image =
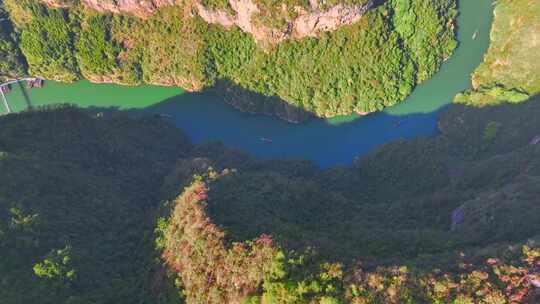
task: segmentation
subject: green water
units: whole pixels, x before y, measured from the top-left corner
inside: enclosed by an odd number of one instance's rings
[[[153,105],[167,99],[185,93],[181,88],[146,86],[130,87],[106,84],[93,84],[88,81],[84,80],[71,84],[67,84],[50,81],[46,81],[44,88],[31,90],[20,88],[26,84],[12,85],[12,92],[8,94],[9,103],[13,111],[20,111],[26,109],[29,103],[33,106],[40,106],[61,103],[72,103],[82,107],[117,107],[122,109],[135,108],[142,109]],[[24,97],[26,92],[28,98]],[[5,108],[1,109],[5,112]]]
[[[214,140],[219,140],[230,146],[264,157],[309,158],[323,167],[350,163],[354,157],[364,154],[378,145],[400,138],[408,138],[433,135],[436,131],[437,119],[441,109],[450,104],[455,94],[470,87],[470,75],[481,61],[489,43],[489,34],[492,18],[492,0],[460,0],[460,16],[457,21],[459,46],[455,53],[434,77],[420,85],[406,101],[385,111],[360,118],[356,115],[323,120],[315,119],[300,125],[293,125],[274,118],[244,114],[230,108],[220,101],[220,96],[216,95],[186,93],[182,89],[151,86],[131,87],[103,84],[92,84],[87,81],[82,81],[72,84],[64,84],[47,81],[43,89],[23,90],[15,85],[8,97],[11,107],[16,111],[21,111],[29,105],[36,106],[64,103],[72,103],[84,107],[115,107],[136,112],[169,114],[176,125],[190,135],[195,142]],[[272,144],[261,142],[260,137],[272,138]],[[480,31],[477,39],[473,40],[472,36],[476,30]],[[400,121],[400,127],[396,128],[396,121]]]

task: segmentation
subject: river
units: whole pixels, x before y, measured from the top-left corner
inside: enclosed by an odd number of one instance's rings
[[[356,156],[361,155],[384,143],[401,138],[411,138],[436,134],[438,117],[442,109],[449,104],[457,93],[470,87],[470,75],[481,62],[489,44],[489,35],[492,19],[492,0],[461,0],[457,22],[459,46],[453,55],[433,78],[419,85],[403,103],[380,112],[363,117],[356,115],[326,119],[314,119],[304,124],[294,125],[272,117],[245,114],[235,110],[223,103],[218,95],[186,93],[179,88],[149,86],[129,87],[105,84],[92,84],[85,80],[70,85],[47,81],[44,88],[26,91],[16,87],[8,96],[11,107],[16,111],[24,110],[29,103],[33,106],[61,103],[72,103],[82,107],[117,107],[121,109],[139,109],[148,113],[163,113],[171,115],[175,125],[185,131],[196,142],[219,140],[230,146],[261,157],[310,159],[322,167],[349,164]],[[270,138],[272,143],[262,141],[261,137]],[[475,40],[471,39],[477,29],[479,34]]]

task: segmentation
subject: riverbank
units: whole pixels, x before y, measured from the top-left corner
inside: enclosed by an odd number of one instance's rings
[[[166,114],[171,115],[175,125],[184,130],[197,142],[218,140],[231,147],[237,148],[258,156],[270,158],[302,158],[312,160],[322,167],[351,163],[355,156],[364,154],[380,145],[397,139],[430,136],[436,133],[439,111],[449,105],[456,94],[470,87],[470,75],[481,62],[489,44],[489,35],[492,16],[491,0],[475,1],[462,1],[457,22],[457,36],[460,43],[453,56],[443,64],[440,71],[431,79],[418,86],[412,94],[401,104],[361,118],[357,115],[343,116],[330,119],[314,119],[304,124],[293,125],[272,117],[257,116],[241,113],[224,104],[221,97],[213,93],[187,93],[178,88],[146,86],[130,87],[102,84],[92,84],[84,80],[73,84],[63,84],[49,81],[43,89],[29,91],[29,95],[33,106],[61,103],[72,103],[82,107],[112,107],[124,110],[130,109],[134,113]],[[15,89],[9,96],[15,109],[23,110],[26,104],[23,93]],[[260,142],[261,137],[272,139],[270,144]],[[471,38],[478,29],[479,33],[476,41]],[[396,121],[403,121],[396,127]]]
[[[540,45],[540,2],[536,1],[520,0],[515,1],[507,0],[496,1],[494,14],[495,16],[491,32],[491,43],[483,63],[477,68],[472,76],[473,89],[457,95],[454,101],[473,106],[480,106],[493,105],[505,102],[519,103],[540,92],[540,62],[537,58]]]
[[[352,114],[356,112],[376,112],[403,101],[417,85],[427,80],[437,72],[445,59],[451,56],[457,45],[455,34],[456,0],[383,1],[354,9],[354,17],[339,9],[331,14],[333,19],[345,23],[331,25],[330,17],[321,13],[314,25],[323,27],[311,35],[271,42],[254,36],[242,26],[221,26],[191,12],[189,3],[178,2],[174,5],[158,8],[145,19],[113,9],[112,15],[90,9],[96,7],[85,2],[74,2],[67,6],[45,6],[41,0],[14,1],[5,0],[7,18],[13,26],[13,30],[7,29],[6,37],[12,37],[22,55],[17,57],[27,68],[27,74],[69,83],[83,78],[129,85],[152,84],[181,87],[190,92],[201,92],[225,81],[241,89],[252,99],[246,102],[243,97],[233,102],[235,106],[247,112],[267,114],[271,113],[286,120],[297,121],[296,112],[288,112],[292,108],[323,118]],[[275,25],[279,24],[281,8],[258,1],[249,2],[255,9],[272,11],[264,21]],[[348,1],[337,0],[332,6],[338,7]],[[0,75],[11,66],[0,66]],[[253,99],[253,95],[265,96],[260,99]],[[280,100],[268,104],[267,99]],[[255,12],[253,18],[261,17]],[[343,12],[347,17],[339,18]]]

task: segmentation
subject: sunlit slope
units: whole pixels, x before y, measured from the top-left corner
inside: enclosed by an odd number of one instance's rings
[[[538,50],[540,46],[540,2],[534,0],[496,1],[495,18],[491,33],[491,44],[483,62],[472,75],[473,90],[457,96],[456,101],[470,104],[481,105],[496,103],[503,101],[518,102],[526,100],[528,96],[540,92],[540,54]]]

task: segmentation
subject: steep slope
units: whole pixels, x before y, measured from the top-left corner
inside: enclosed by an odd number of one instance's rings
[[[110,118],[94,118],[71,107],[0,117],[0,242],[0,296],[2,303],[121,303],[146,302],[153,299],[151,280],[155,268],[151,233],[155,220],[153,214],[158,205],[160,180],[177,158],[187,154],[191,148],[189,142],[178,130],[154,118],[135,121],[124,117]]]
[[[361,160],[352,168],[341,168],[322,173],[302,162],[258,161],[242,155],[227,157],[229,165],[238,165],[238,170],[213,171],[219,164],[200,158],[181,160],[166,181],[171,184],[189,184],[171,204],[172,214],[159,226],[164,235],[158,239],[164,250],[164,259],[186,288],[186,303],[331,303],[536,303],[540,298],[540,252],[524,245],[521,258],[517,244],[537,245],[540,213],[537,201],[540,167],[535,156],[540,150],[524,136],[517,139],[518,145],[508,148],[506,144],[516,139],[505,136],[517,125],[501,119],[507,108],[493,109],[484,114],[504,125],[495,137],[473,134],[487,141],[475,149],[469,149],[469,141],[456,149],[444,143],[456,139],[456,126],[447,126],[440,138],[392,144]],[[267,244],[265,252],[273,252],[273,263],[250,264],[259,254],[248,254],[243,242],[260,233],[264,235],[253,244]],[[539,112],[540,99],[511,114],[521,114],[519,127],[538,126],[538,121],[527,121]],[[443,125],[458,119],[478,117],[478,112],[457,107],[443,121]],[[450,173],[433,166],[438,163],[455,165],[462,173]],[[486,130],[486,120],[473,124],[472,129]],[[480,261],[495,254],[505,255],[505,260],[489,258],[485,265]],[[223,155],[215,146],[195,152],[213,151]],[[353,256],[353,263],[334,263]],[[519,169],[524,167],[516,162],[528,163],[524,172]],[[201,173],[190,183],[190,175]],[[430,179],[435,179],[434,183],[419,183]],[[272,233],[275,243],[264,233]],[[390,161],[406,159],[404,164]],[[363,197],[364,201],[353,201],[355,197]]]
[[[137,120],[110,114],[96,116],[70,108],[50,109],[0,117],[0,270],[2,274],[0,293],[5,303],[84,303],[88,302],[201,303],[450,303],[455,302],[536,303],[539,295],[536,285],[540,277],[537,245],[540,217],[538,202],[540,137],[540,97],[525,104],[481,108],[453,106],[441,119],[439,137],[389,143],[350,166],[322,171],[306,161],[259,160],[213,143],[194,147],[174,128],[156,116]],[[157,251],[152,247],[155,226]]]
[[[514,1],[503,0],[495,2],[495,18],[491,33],[491,44],[482,64],[476,70],[472,76],[473,89],[469,92],[456,96],[456,101],[468,104],[477,105],[496,104],[504,101],[517,102],[525,101],[530,96],[540,92],[540,76],[538,72],[540,68],[539,56],[537,50],[540,44],[540,2],[532,0],[524,0]]]
[[[233,0],[213,3],[212,1],[188,2],[187,6],[193,6],[202,19],[211,24],[218,24],[226,28],[237,26],[245,32],[251,34],[257,41],[275,43],[291,38],[317,37],[321,32],[333,31],[342,26],[355,23],[369,10],[373,8],[375,4],[374,0],[353,1],[353,4],[346,3],[334,5],[325,9],[318,1],[311,1],[308,6],[302,1],[291,1],[280,3],[268,3],[264,1],[240,0]],[[185,2],[172,0],[144,1],[105,1],[83,0],[82,4],[86,7],[104,13],[109,12],[117,14],[124,13],[131,14],[141,18],[148,18],[158,10],[168,6],[186,6]],[[76,5],[75,1],[57,0],[41,0],[46,4],[53,7],[67,8]]]
[[[200,177],[192,183],[174,203],[174,209],[163,236],[163,257],[167,264],[182,280],[184,292],[190,303],[206,303],[210,304],[231,303],[241,303],[249,296],[257,292],[260,285],[269,272],[277,252],[270,237],[262,236],[252,242],[242,243],[233,243],[230,247],[225,243],[224,238],[225,234],[217,228],[205,214],[205,201],[207,197],[207,190],[206,185]]]
[[[262,162],[237,155],[234,162],[210,161],[206,167],[223,168],[234,168],[238,170],[213,182],[208,193],[208,213],[212,219],[230,233],[230,239],[239,240],[252,239],[262,234],[270,234],[288,250],[300,250],[313,246],[324,258],[349,263],[360,257],[364,261],[375,265],[395,262],[397,252],[401,253],[399,259],[418,265],[430,264],[434,261],[440,265],[451,254],[501,242],[525,241],[540,232],[540,215],[536,198],[539,194],[540,163],[538,162],[540,126],[537,116],[540,111],[540,100],[537,98],[519,107],[503,106],[478,110],[455,106],[440,119],[441,134],[433,138],[391,143],[357,160],[353,166],[322,171],[305,163]],[[178,163],[178,180],[186,181],[195,167],[188,162]],[[208,153],[201,152],[206,158],[219,160],[220,150]],[[174,175],[169,177],[169,183],[175,180]]]
[[[457,44],[454,35],[454,19],[457,13],[455,0],[416,0],[375,2],[370,1],[334,2],[328,7],[320,3],[306,3],[294,1],[290,3],[244,2],[194,4],[189,2],[173,5],[168,2],[100,2],[103,8],[86,1],[87,5],[56,3],[55,8],[45,6],[36,0],[4,0],[20,39],[19,47],[28,62],[28,74],[64,81],[73,81],[83,77],[95,82],[111,82],[130,85],[146,83],[170,86],[180,86],[190,91],[219,89],[235,107],[248,112],[276,114],[287,120],[298,121],[295,109],[321,117],[373,112],[395,104],[406,98],[417,84],[431,77],[452,53]],[[137,10],[150,5],[150,13],[144,18],[122,13],[121,6]],[[86,7],[95,7],[101,14]],[[111,15],[109,11],[120,13]]]
[[[0,82],[24,74],[26,69],[26,65],[20,51],[12,37],[13,33],[13,26],[10,21],[7,13],[0,4]]]

